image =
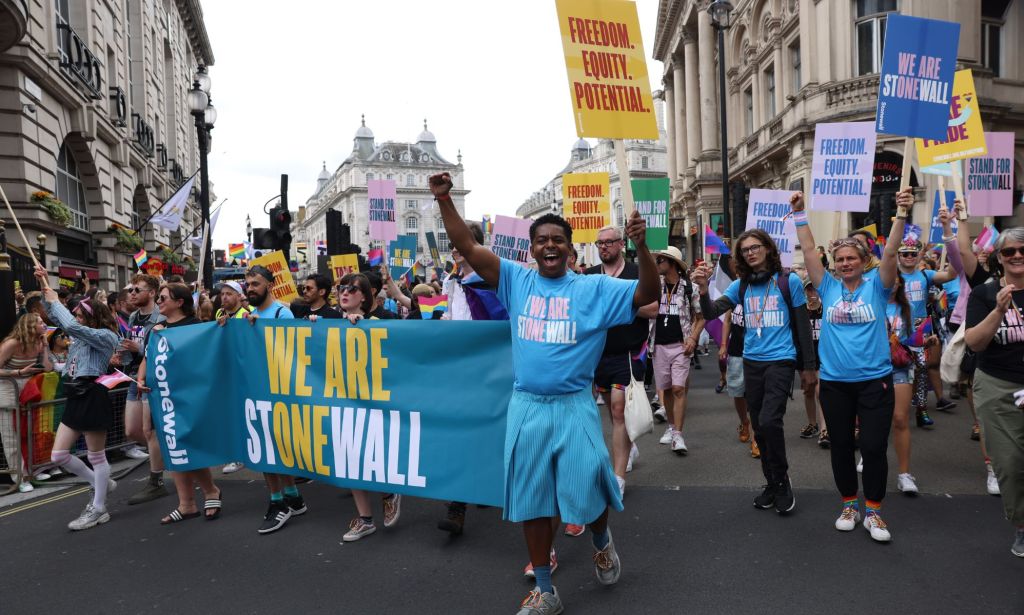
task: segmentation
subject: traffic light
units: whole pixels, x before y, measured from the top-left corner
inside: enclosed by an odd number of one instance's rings
[[[290,231],[292,217],[287,208],[279,205],[270,210],[270,228],[273,244],[273,248],[284,252],[287,257],[290,251],[290,246],[292,239]]]

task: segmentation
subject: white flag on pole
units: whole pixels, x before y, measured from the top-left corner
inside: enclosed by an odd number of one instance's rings
[[[221,208],[219,205],[211,214],[209,231],[211,235],[215,229]],[[203,249],[203,237],[199,235],[195,235],[190,238],[191,243],[200,249]]]
[[[195,177],[193,176],[186,181],[161,207],[158,211],[151,219],[152,223],[173,232],[178,230],[180,226],[183,214],[186,210],[188,198],[191,193]]]
[[[723,295],[725,291],[732,282],[732,279],[723,271],[719,259],[709,284],[709,296],[713,302]]]

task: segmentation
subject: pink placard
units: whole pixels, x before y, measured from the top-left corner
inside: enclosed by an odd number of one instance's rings
[[[1013,214],[1013,168],[1014,142],[1015,136],[1013,132],[986,132],[985,137],[988,154],[965,160],[965,194],[970,215],[975,216],[1008,216]]]
[[[369,230],[371,239],[389,242],[397,240],[396,206],[397,194],[395,180],[368,180],[367,185],[369,212]]]
[[[495,219],[490,249],[499,257],[525,264],[533,260],[530,254],[530,245],[529,230],[533,220],[497,215]]]

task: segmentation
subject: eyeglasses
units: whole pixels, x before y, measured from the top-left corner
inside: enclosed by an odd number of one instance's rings
[[[357,285],[352,284],[348,285],[338,285],[337,289],[340,294],[348,293],[353,294],[357,292],[361,292],[361,288]]]
[[[1019,246],[1017,247],[1005,247],[999,250],[999,254],[1005,258],[1010,258],[1018,254],[1024,256],[1024,246]]]
[[[755,254],[761,251],[764,246],[761,244],[753,244],[755,245],[748,246],[740,249],[741,254],[745,255],[750,254]]]
[[[600,248],[604,247],[611,246],[623,240],[620,239],[615,239],[613,240],[599,240],[594,242],[594,245]]]

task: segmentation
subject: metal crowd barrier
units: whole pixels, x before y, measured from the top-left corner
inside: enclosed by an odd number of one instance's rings
[[[57,428],[63,415],[66,398],[58,397],[51,400],[27,404],[20,404],[16,407],[0,407],[0,474],[11,474],[14,482],[10,489],[0,490],[0,495],[13,492],[25,476],[33,476],[41,469],[52,465],[50,458]],[[125,409],[129,387],[125,385],[109,391],[113,415],[113,422],[107,434],[106,451],[124,448],[131,443],[125,434]],[[16,379],[0,376],[0,385],[13,387],[15,400],[20,397],[20,388]],[[84,439],[80,438],[72,452],[82,456],[87,452]],[[22,458],[22,463],[11,462],[9,450]]]

